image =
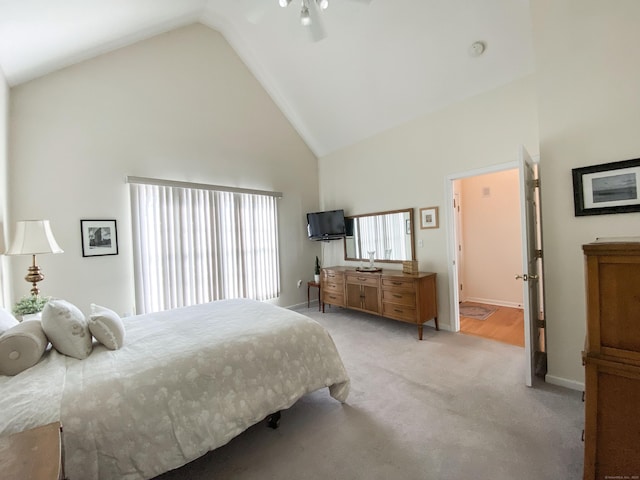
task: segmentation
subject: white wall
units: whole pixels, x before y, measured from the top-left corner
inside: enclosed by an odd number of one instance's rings
[[[518,146],[523,143],[532,154],[538,153],[536,97],[533,78],[527,77],[383,133],[353,146],[319,159],[321,204],[325,209],[344,208],[347,215],[403,208],[414,208],[416,244],[422,239],[424,247],[415,249],[420,270],[437,272],[439,322],[442,328],[453,328],[449,303],[449,289],[446,223],[444,217],[444,189],[446,176],[491,165],[515,162]],[[425,230],[419,228],[419,207],[440,206],[440,228]],[[342,243],[334,242],[324,246],[324,265],[344,264]]]
[[[38,262],[47,277],[41,284],[42,294],[65,298],[86,311],[92,301],[122,312],[132,312],[134,300],[129,199],[125,176],[132,175],[284,192],[280,205],[280,234],[282,294],[277,304],[290,305],[306,301],[306,292],[295,287],[297,279],[311,279],[318,246],[306,239],[305,212],[318,210],[317,160],[272,101],[220,34],[202,25],[193,25],[159,36],[79,64],[11,89],[10,130],[10,181],[11,215],[13,219],[48,218],[64,254],[38,256]],[[80,237],[80,219],[114,219],[118,221],[119,256],[82,258]],[[20,257],[12,259],[15,297],[28,293],[28,284],[22,279],[30,259]]]
[[[7,174],[8,163],[9,105],[9,87],[6,81],[4,74],[0,68],[0,253],[4,252],[10,240],[8,236],[8,197]],[[0,306],[11,308],[10,281],[10,266],[5,256],[0,256]]]
[[[586,328],[583,256],[581,246],[597,237],[638,235],[640,231],[640,213],[579,217],[574,217],[571,169],[586,166],[640,157],[640,58],[635,47],[640,43],[640,3],[636,0],[564,0],[533,0],[532,5],[539,105],[543,227],[549,380],[558,383],[573,379],[577,387],[584,379],[581,358]]]
[[[462,231],[464,260],[463,285],[466,300],[513,307],[522,307],[523,297],[522,282],[514,280],[514,275],[522,272],[522,262],[520,204],[519,178],[517,169],[469,177],[461,180]]]

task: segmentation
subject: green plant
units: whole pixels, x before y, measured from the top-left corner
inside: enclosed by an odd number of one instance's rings
[[[317,255],[315,258],[315,268],[314,273],[317,275],[321,274],[320,273],[320,263]]]
[[[42,311],[45,305],[48,301],[50,297],[42,297],[38,295],[28,295],[21,298],[15,305],[13,309],[14,315],[24,315],[37,313]]]

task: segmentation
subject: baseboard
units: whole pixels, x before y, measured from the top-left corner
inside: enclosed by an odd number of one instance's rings
[[[284,308],[292,310],[296,310],[304,308],[306,309],[307,307],[307,302],[301,302],[303,303],[299,303],[282,307]],[[311,301],[311,303],[316,305],[317,307],[317,300],[315,301]]]
[[[557,377],[552,375],[547,374],[545,377],[545,382],[555,385],[564,387],[573,390],[580,391],[584,391],[585,387],[584,388],[584,383],[566,379],[561,377]]]
[[[500,300],[479,298],[477,297],[466,297],[465,301],[470,302],[478,303],[487,304],[506,307],[513,308],[517,308],[522,309],[523,305],[519,303],[515,302],[511,302]]]

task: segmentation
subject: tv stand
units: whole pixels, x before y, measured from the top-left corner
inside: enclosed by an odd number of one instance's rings
[[[437,315],[436,273],[422,272],[415,274],[406,274],[401,271],[384,269],[376,272],[361,272],[352,267],[336,266],[321,269],[321,289],[322,311],[325,312],[325,304],[333,305],[365,312],[408,323],[416,324],[418,328],[418,339],[422,340],[424,323],[433,319],[437,330],[439,330]]]

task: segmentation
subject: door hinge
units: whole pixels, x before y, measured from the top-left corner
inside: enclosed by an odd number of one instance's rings
[[[542,259],[543,255],[543,253],[541,249],[536,249],[534,252],[534,258],[541,259]]]
[[[535,188],[540,188],[540,179],[533,179],[532,183],[532,187]]]

